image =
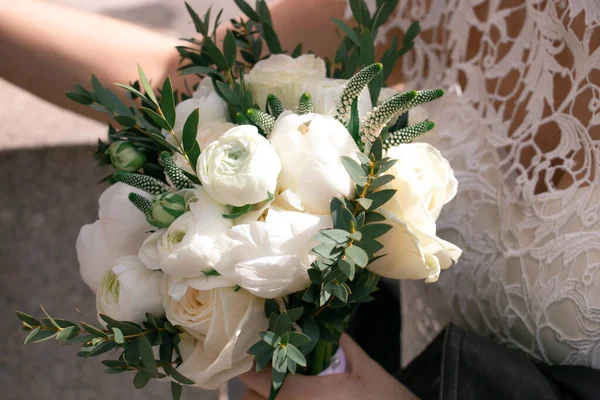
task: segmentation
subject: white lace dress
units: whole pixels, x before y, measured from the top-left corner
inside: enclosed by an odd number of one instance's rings
[[[406,57],[403,67],[407,88],[448,87],[448,94],[428,112],[439,128],[424,139],[437,146],[453,166],[460,186],[455,200],[447,206],[438,221],[438,235],[464,248],[459,264],[441,273],[438,283],[402,282],[402,360],[404,365],[420,353],[449,321],[476,333],[491,336],[500,343],[523,351],[538,360],[551,364],[578,365],[600,368],[600,0],[414,0],[401,2],[392,22],[382,28],[377,39],[384,43],[394,29],[405,30],[413,20],[419,20],[423,31],[412,54]]]

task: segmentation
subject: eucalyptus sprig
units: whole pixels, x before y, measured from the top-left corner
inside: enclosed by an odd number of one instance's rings
[[[100,313],[100,318],[104,321],[105,327],[96,326],[92,323],[81,322],[77,323],[63,319],[53,317],[41,306],[46,317],[40,321],[32,316],[21,312],[16,312],[17,317],[21,320],[23,330],[29,333],[23,342],[27,344],[40,342],[53,339],[69,344],[76,344],[81,346],[78,357],[89,358],[112,351],[121,351],[116,360],[105,360],[101,362],[107,367],[105,374],[117,374],[129,371],[135,372],[133,380],[134,386],[138,389],[142,388],[152,379],[171,378],[173,400],[179,400],[181,396],[182,385],[191,385],[195,383],[177,371],[177,367],[182,361],[178,345],[180,341],[180,330],[163,318],[157,318],[150,314],[146,314],[146,320],[141,325],[132,322],[115,320]],[[154,347],[158,347],[159,358],[155,359]]]
[[[333,21],[345,36],[338,47],[333,61],[330,66],[330,76],[337,79],[349,79],[359,70],[376,62],[374,41],[382,24],[388,20],[398,5],[399,0],[378,0],[376,8],[372,16],[364,0],[350,0],[350,7],[357,26],[353,27],[338,19],[332,17]],[[394,35],[390,45],[378,61],[384,65],[383,73],[369,83],[369,88],[372,105],[376,106],[381,88],[392,72],[398,59],[412,49],[416,37],[420,32],[420,24],[416,21],[405,31],[402,43],[402,47],[398,48],[398,36]]]

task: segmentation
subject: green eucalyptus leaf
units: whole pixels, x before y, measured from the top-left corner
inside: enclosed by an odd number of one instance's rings
[[[142,67],[138,64],[138,72],[140,80],[140,82],[150,100],[157,106],[159,105],[151,86],[148,80],[143,71]]]
[[[347,286],[343,283],[339,283],[341,284],[337,284],[332,287],[331,292],[336,298],[345,303],[348,301],[348,297],[350,293]]]
[[[136,340],[140,356],[143,364],[146,370],[150,376],[157,378],[159,374],[154,355],[151,343],[145,335],[137,338]]]
[[[241,100],[239,96],[230,86],[225,83],[221,81],[214,81],[216,85],[217,92],[221,95],[221,97],[235,107],[241,107]]]
[[[288,315],[291,321],[291,322],[295,322],[301,318],[303,314],[304,309],[305,308],[302,306],[287,310]]]
[[[280,340],[280,336],[273,332],[269,331],[264,331],[259,333],[263,341],[267,344],[272,347],[279,345]]]
[[[81,322],[80,324],[82,328],[88,332],[89,333],[96,337],[107,337],[107,334],[101,330],[90,325],[84,322]]]
[[[365,210],[367,210],[371,207],[372,203],[372,200],[367,198],[360,198],[356,200]]]
[[[300,348],[304,355],[309,354],[315,347],[320,337],[320,329],[318,323],[313,319],[310,318],[305,320],[302,326],[303,334],[307,336],[310,340],[309,342],[301,346]]]
[[[138,334],[142,332],[141,328],[135,324],[129,322],[119,321],[115,320],[104,314],[99,314],[100,318],[104,321],[111,327],[117,327],[123,331],[124,335],[131,335]]]
[[[39,326],[41,325],[40,321],[39,321],[30,315],[24,313],[19,311],[14,312],[20,320],[31,327],[35,326]]]
[[[169,77],[167,77],[163,84],[161,96],[161,108],[164,116],[170,126],[174,126],[176,118],[175,107],[175,103],[171,81]]]
[[[273,347],[263,340],[262,340],[260,341],[259,341],[253,345],[248,349],[247,353],[255,356],[267,353],[272,353],[273,349]]]
[[[246,205],[237,207],[236,206],[232,206],[231,212],[228,214],[223,214],[223,217],[229,219],[235,219],[249,212],[253,209],[254,205],[255,204],[250,204]]]
[[[366,5],[363,0],[350,0],[349,2],[354,19],[358,22],[359,25],[365,25],[369,19],[365,19],[365,13]]]
[[[182,385],[179,384],[175,382],[171,382],[171,388],[172,400],[179,400],[181,399],[182,391]]]
[[[367,197],[373,201],[372,206],[371,204],[370,210],[375,210],[381,206],[386,203],[394,196],[397,191],[394,189],[385,189],[369,194]]]
[[[291,54],[292,59],[293,58],[296,58],[300,56],[302,54],[302,50],[303,44],[301,43],[299,43],[294,49]]]
[[[275,369],[281,372],[284,372],[287,366],[287,348],[285,347],[277,347],[273,353],[273,369]]]
[[[114,338],[115,342],[119,344],[123,344],[125,340],[124,341],[124,336],[122,331],[118,328],[117,327],[113,327],[112,330],[114,334]]]
[[[160,127],[165,130],[170,131],[173,129],[166,119],[154,111],[149,108],[143,107],[140,108]]]
[[[289,343],[290,343],[299,348],[309,343],[311,340],[308,336],[302,333],[296,332],[291,332],[290,335],[289,339]]]
[[[287,351],[287,356],[296,363],[301,366],[306,366],[306,360],[304,356],[297,347],[292,344],[288,344],[286,347]]]
[[[391,175],[383,175],[378,177],[372,181],[369,188],[371,189],[375,189],[385,185],[395,179],[395,176]]]
[[[336,18],[332,18],[333,22],[345,33],[348,38],[358,46],[360,45],[360,40],[358,35],[355,31],[342,21]]]
[[[283,52],[281,46],[280,42],[276,33],[271,25],[267,23],[263,23],[263,28],[264,38],[267,45],[271,54],[279,54]]]
[[[196,143],[196,139],[198,130],[199,118],[199,109],[195,109],[188,117],[184,125],[183,129],[182,138],[182,142],[183,148],[186,153],[191,151]]]
[[[338,261],[338,265],[340,269],[350,280],[354,279],[355,271],[355,266],[351,259],[342,259]]]
[[[93,98],[88,95],[81,93],[73,91],[69,91],[71,92],[66,92],[65,95],[70,99],[78,103],[85,105],[89,105],[93,103],[94,102]]]
[[[368,256],[366,252],[361,248],[355,245],[351,245],[345,249],[345,255],[354,262],[357,266],[361,267],[365,267],[368,263]]]
[[[179,73],[179,75],[186,75],[197,74],[206,75],[210,73],[219,72],[214,70],[214,68],[203,66],[190,66],[182,69]]]
[[[366,212],[365,223],[366,224],[377,222],[380,222],[386,220],[386,218],[378,212],[371,211],[367,213]]]
[[[357,243],[355,244],[367,252],[368,254],[373,255],[384,248],[383,244],[377,240],[365,240]]]
[[[235,63],[237,56],[237,51],[236,42],[232,32],[229,30],[227,30],[223,44],[224,55],[228,69],[231,70]]]
[[[266,318],[270,317],[272,313],[278,314],[280,310],[280,308],[276,301],[272,299],[266,299],[264,305],[264,311]]]
[[[363,236],[362,240],[370,240],[375,239],[383,235],[393,228],[388,224],[381,224],[376,223],[374,224],[368,224],[363,226],[359,229]]]
[[[72,326],[65,328],[58,332],[57,336],[57,340],[64,341],[68,341],[78,336],[79,332],[80,332],[80,328],[76,326]]]
[[[208,35],[208,28],[201,19],[198,15],[193,9],[187,2],[184,2],[187,10],[195,26],[196,32],[199,33],[204,36]]]
[[[273,25],[271,17],[270,12],[266,3],[264,0],[257,0],[256,7],[256,9],[259,15],[261,23],[262,22],[268,24],[272,26]]]
[[[254,10],[246,1],[242,0],[234,0],[234,1],[240,10],[249,18],[253,21],[257,22],[261,21],[260,20],[259,16]]]
[[[215,44],[209,36],[205,36],[203,42],[203,48],[211,58],[213,63],[220,69],[225,71],[228,70],[228,65],[226,60],[223,54]]]
[[[315,235],[314,239],[319,242],[326,244],[345,244],[348,240],[348,236],[349,232],[341,229],[325,229],[320,231]]]
[[[141,389],[146,386],[149,381],[151,377],[146,372],[142,371],[138,371],[134,377],[133,382],[135,388],[137,389]]]
[[[274,332],[280,336],[287,332],[291,329],[291,321],[289,315],[284,310],[278,317],[275,324],[274,331]]]
[[[357,185],[361,186],[365,186],[367,182],[367,177],[364,171],[360,165],[353,159],[346,156],[342,156],[341,159],[342,164],[348,173],[351,178]]]
[[[186,385],[193,385],[194,381],[186,377],[176,370],[173,366],[169,365],[165,365],[163,368],[166,374],[170,376],[178,382],[178,383]]]

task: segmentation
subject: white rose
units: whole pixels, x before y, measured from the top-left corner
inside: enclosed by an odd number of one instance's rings
[[[147,193],[121,183],[116,183],[103,192],[99,199],[99,219],[92,224],[83,225],[79,233],[76,244],[77,255],[80,266],[80,273],[85,283],[91,288],[94,293],[98,290],[105,274],[113,261],[120,257],[128,255],[136,255],[149,230],[154,228],[147,223],[145,216],[128,199],[129,193],[134,192],[147,198],[152,198]]]
[[[96,295],[97,313],[107,315],[116,320],[140,323],[146,320],[146,312],[158,318],[162,317],[164,313],[161,291],[161,284],[163,275],[162,271],[151,271],[135,256],[126,256],[115,260],[108,270]]]
[[[218,139],[210,144],[200,156],[198,160],[197,171],[203,186],[211,197],[219,203],[235,206],[260,203],[268,198],[270,193],[275,193],[278,178],[281,167],[281,163],[277,153],[269,141],[259,134],[256,127],[249,125],[242,125],[231,129]]]
[[[236,291],[234,287],[222,287],[212,282],[218,281],[215,277],[182,281],[165,275],[162,286],[163,296],[167,319],[173,324],[181,327],[188,333],[181,336],[182,340],[179,346],[183,362],[178,368],[179,372],[195,382],[194,386],[211,390],[216,389],[231,379],[249,370],[253,365],[253,356],[247,354],[248,349],[260,338],[259,333],[268,328],[268,322],[264,315],[264,301],[241,289]]]
[[[210,270],[218,254],[213,251],[214,239],[232,226],[232,221],[222,216],[229,212],[227,207],[214,201],[207,194],[203,187],[197,186],[194,191],[197,201],[190,202],[189,206],[190,210],[182,215],[172,222],[168,229],[156,231],[147,238],[139,250],[139,258],[151,269],[162,269],[165,273],[179,277],[197,277]]]
[[[282,168],[279,180],[279,189],[281,196],[277,201],[287,203],[285,207],[316,214],[329,214],[330,202],[332,198],[344,196],[349,198],[353,198],[355,186],[341,162],[340,156],[350,156],[359,151],[357,146],[345,127],[331,116],[314,114],[297,115],[287,111],[278,118],[270,135],[269,139],[277,151],[282,163]]]
[[[229,113],[227,104],[219,95],[216,91],[210,79],[204,79],[199,85],[192,98],[183,101],[177,104],[176,109],[176,120],[174,130],[177,134],[181,134],[185,123],[190,114],[196,109],[199,109],[199,127],[212,122],[226,122],[229,118]]]
[[[315,258],[310,252],[315,243],[310,239],[320,230],[331,227],[331,220],[330,216],[314,215],[289,211],[270,209],[264,222],[257,222],[235,226],[215,242],[215,249],[223,254],[218,263],[214,264],[214,269],[254,295],[266,298],[276,298],[305,289],[311,284],[307,270]]]
[[[294,59],[288,55],[277,54],[258,62],[246,77],[246,84],[252,95],[254,100],[261,108],[265,106],[268,94],[272,94],[281,100],[286,109],[293,109],[298,106],[299,99],[310,83],[325,80],[326,74],[326,69],[324,60],[313,55],[302,55]]]
[[[444,204],[448,203],[456,194],[457,183],[450,165],[433,146],[425,143],[412,143],[393,147],[388,150],[386,155],[398,161],[388,172],[396,177],[386,188],[397,189],[397,194],[379,210],[387,218],[387,222],[394,227],[379,240],[385,245],[380,254],[387,253],[387,256],[377,260],[367,268],[382,276],[398,279],[425,279],[429,282],[437,280],[441,269],[447,268],[460,257],[461,251],[458,247],[437,237],[435,222]]]
[[[335,115],[337,106],[336,105],[347,82],[347,80],[339,79],[326,79],[322,81],[308,82],[305,89],[311,96],[314,108],[314,112],[320,114]],[[368,89],[365,89],[359,97],[358,106],[359,116],[362,117],[366,115],[372,108]]]

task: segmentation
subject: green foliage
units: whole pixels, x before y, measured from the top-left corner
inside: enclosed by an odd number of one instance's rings
[[[79,324],[66,320],[52,317],[41,307],[47,318],[40,321],[30,315],[20,312],[16,312],[17,317],[21,320],[23,328],[28,334],[23,343],[36,343],[52,339],[69,344],[82,346],[77,356],[85,358],[93,357],[114,350],[121,351],[117,358],[101,361],[107,367],[106,374],[115,374],[131,371],[135,372],[133,383],[136,388],[143,388],[150,379],[157,379],[169,376],[177,382],[172,384],[173,400],[181,397],[181,385],[190,385],[195,383],[179,373],[176,368],[182,361],[178,351],[179,336],[180,332],[164,319],[158,319],[150,314],[146,314],[146,321],[141,325],[126,321],[117,321],[105,315],[99,315],[107,326],[98,327],[83,322]],[[155,359],[153,347],[159,347],[160,359]]]
[[[160,154],[159,163],[163,168],[172,185],[173,185],[178,189],[193,188],[193,183],[175,163],[173,159],[171,154],[167,152],[163,152]]]
[[[380,28],[390,17],[398,5],[399,0],[383,0],[377,1],[377,6],[372,16],[364,0],[351,0],[350,3],[353,17],[357,24],[353,27],[337,19],[331,18],[345,36],[338,48],[332,64],[331,77],[335,78],[348,79],[361,69],[376,62],[375,55],[374,40]],[[378,76],[369,85],[370,96],[372,104],[376,105],[381,87],[391,74],[398,58],[412,49],[416,37],[420,32],[420,24],[415,21],[404,34],[402,47],[398,50],[398,39],[395,34],[391,44],[379,60],[385,67],[383,75]]]

